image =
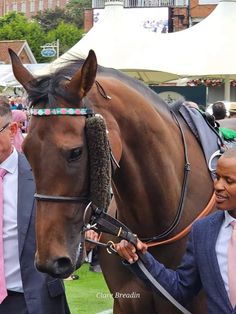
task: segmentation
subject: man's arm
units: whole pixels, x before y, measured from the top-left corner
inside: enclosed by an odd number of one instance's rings
[[[139,240],[138,239],[137,246],[137,250],[144,253],[144,264],[147,269],[158,282],[177,300],[182,304],[188,304],[192,300],[193,296],[197,294],[200,290],[202,286],[196,263],[194,252],[194,246],[191,232],[188,243],[187,247],[186,252],[183,258],[180,266],[175,270],[170,269],[166,268],[163,264],[159,263],[151,254],[147,252],[147,245]],[[138,256],[135,247],[131,244],[126,241],[122,240],[121,242],[115,245],[117,251],[120,256],[125,260],[124,264],[143,281],[149,286],[153,287],[137,265]]]

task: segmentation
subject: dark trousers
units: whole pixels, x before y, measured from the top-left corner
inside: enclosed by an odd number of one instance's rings
[[[0,313],[3,314],[28,314],[28,312],[24,296],[24,295],[25,294],[16,292],[8,291],[8,295],[0,305]]]
[[[97,247],[96,247],[92,249],[92,256],[91,260],[90,265],[93,266],[99,265],[98,252],[98,251]]]

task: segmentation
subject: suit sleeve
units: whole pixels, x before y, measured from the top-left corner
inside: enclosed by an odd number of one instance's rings
[[[192,231],[189,236],[187,247],[185,254],[182,259],[180,266],[175,270],[165,268],[165,266],[157,261],[150,253],[146,253],[143,260],[144,264],[147,269],[158,282],[179,302],[183,305],[185,305],[189,303],[195,295],[199,292],[202,287],[194,250],[193,231]],[[158,292],[159,292],[149,281],[140,269],[137,263],[131,264],[124,263],[125,265],[150,287]]]

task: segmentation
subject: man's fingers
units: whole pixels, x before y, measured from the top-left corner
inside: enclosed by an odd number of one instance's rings
[[[98,241],[99,237],[99,234],[96,232],[92,230],[88,230],[87,232],[86,230],[85,237],[88,239],[92,239],[90,240]]]
[[[130,263],[132,263],[138,259],[138,257],[136,253],[135,255],[136,250],[134,246],[126,241],[124,240],[123,239],[120,243],[116,244],[115,243],[115,248],[117,252],[119,255]]]
[[[147,251],[147,247],[148,248],[146,244],[142,242],[138,239],[137,242],[137,249],[140,250],[144,255]]]
[[[98,241],[99,241],[99,234],[96,232],[92,230],[89,230],[85,232],[85,238],[89,240]],[[86,248],[88,251],[96,247],[96,245],[97,244],[93,243],[86,242]]]

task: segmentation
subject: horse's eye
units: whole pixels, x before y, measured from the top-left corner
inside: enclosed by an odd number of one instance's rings
[[[75,148],[71,150],[70,151],[68,158],[68,161],[71,162],[75,161],[79,159],[82,153],[82,149],[80,147],[76,147],[78,148]]]

